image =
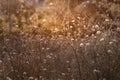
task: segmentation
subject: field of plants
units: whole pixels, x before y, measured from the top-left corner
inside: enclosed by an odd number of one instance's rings
[[[120,80],[120,0],[0,0],[0,80]]]

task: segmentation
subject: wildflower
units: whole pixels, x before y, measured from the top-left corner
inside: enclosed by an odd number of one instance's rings
[[[75,22],[75,20],[70,21],[73,22]]]
[[[53,53],[50,53],[51,56],[53,56]]]
[[[0,64],[1,63],[4,61],[0,60]]]
[[[42,47],[42,51],[43,50],[46,48]]]
[[[42,80],[45,80],[43,77]]]
[[[55,28],[54,31],[57,32],[60,30],[57,28]]]
[[[49,55],[45,56],[50,59],[53,58]]]
[[[64,76],[67,74],[63,73],[61,74]]]
[[[97,38],[95,35],[94,38]]]
[[[34,28],[38,28],[38,26],[33,26]]]
[[[46,63],[47,61],[48,60],[44,59],[43,62]]]
[[[96,34],[99,34],[97,35],[101,34],[101,31],[97,31]]]
[[[52,2],[48,4],[51,6],[54,4]]]
[[[71,68],[67,68],[67,69],[70,73]]]
[[[26,61],[27,64],[29,64],[29,61]]]
[[[110,44],[110,45],[114,43],[112,41],[108,43]]]
[[[112,53],[112,51],[110,50],[106,51],[109,53]]]
[[[80,20],[80,17],[79,16],[76,18]]]
[[[18,54],[15,52],[13,52],[13,55]]]
[[[71,41],[74,41],[74,38],[71,38]]]
[[[90,36],[86,35],[84,36],[87,38]]]
[[[111,40],[114,42],[117,42],[117,40],[115,39]]]
[[[73,28],[73,26],[70,26],[70,28]]]
[[[47,71],[47,68],[44,68],[43,71]]]
[[[10,39],[6,39],[7,42],[11,40]]]
[[[70,61],[66,61],[66,63],[70,63]]]
[[[87,3],[90,3],[90,1],[87,1]]]
[[[93,28],[90,30],[95,31],[97,31]]]
[[[100,42],[104,41],[104,38],[102,38],[101,37]]]
[[[99,28],[99,25],[95,25],[94,28]]]
[[[46,50],[49,50],[51,48],[46,48]]]
[[[106,19],[104,20],[108,22],[109,20],[110,19]]]
[[[39,78],[42,78],[42,76],[39,76]]]
[[[42,19],[43,22],[46,22],[46,19]]]
[[[80,43],[80,47],[83,47],[85,45],[82,43]]]
[[[76,43],[78,40],[79,39],[75,39]]]
[[[117,26],[117,30],[120,31],[120,28],[118,27]]]
[[[38,80],[36,77],[34,80]]]
[[[7,80],[13,80],[9,77],[6,77]]]
[[[94,68],[93,72],[97,73],[101,72],[99,70],[95,69]]]
[[[17,28],[20,26],[16,25]]]
[[[89,46],[90,44],[91,43],[86,43],[86,46]]]
[[[27,79],[31,80],[34,79],[32,76]]]
[[[28,73],[24,72],[22,73],[25,75]]]

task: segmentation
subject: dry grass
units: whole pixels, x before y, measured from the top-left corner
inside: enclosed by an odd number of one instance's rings
[[[63,2],[58,0],[57,6],[55,5],[51,5],[50,9],[45,9],[49,6],[40,8],[33,9],[35,7],[29,6],[33,8],[25,7],[27,3],[24,4],[24,9],[20,9],[20,13],[16,15],[16,14],[12,15],[11,20],[14,23],[11,23],[11,29],[10,33],[6,27],[10,22],[7,22],[7,15],[0,16],[0,80],[120,80],[120,28],[119,19],[120,17],[119,12],[119,8],[118,10],[119,5],[117,1],[116,2],[108,1],[109,5],[104,1],[99,1],[94,4],[94,3],[87,1],[80,1],[81,4],[77,6],[75,5],[69,5],[71,6],[75,6],[70,9],[69,6],[65,5],[66,2],[67,5],[67,0],[63,5]],[[46,3],[46,5],[49,4],[49,0]],[[84,4],[87,7],[83,7]],[[23,20],[21,16],[23,16]]]

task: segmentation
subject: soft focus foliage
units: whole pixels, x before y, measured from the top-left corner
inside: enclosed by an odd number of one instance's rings
[[[0,80],[120,80],[120,0],[0,0]]]

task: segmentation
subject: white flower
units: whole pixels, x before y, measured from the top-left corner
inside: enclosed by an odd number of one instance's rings
[[[24,72],[22,73],[25,75],[28,73]]]
[[[71,41],[74,41],[74,38],[71,38]]]
[[[45,80],[43,77],[42,80]]]
[[[95,69],[94,68],[93,72],[97,73],[101,72],[99,70]]]
[[[43,50],[46,48],[42,47],[42,51]]]
[[[63,73],[61,74],[64,76],[67,74]]]
[[[77,24],[77,26],[80,26],[80,24]]]
[[[86,43],[86,46],[89,46],[90,44],[91,43]]]
[[[67,69],[70,73],[71,68],[67,68]]]
[[[109,20],[110,19],[106,19],[104,20],[108,22]]]
[[[110,44],[110,45],[114,43],[112,41],[108,43]]]
[[[70,21],[73,22],[75,22],[75,20]]]
[[[70,26],[70,28],[73,28],[73,26]]]
[[[46,50],[49,50],[51,48],[46,48]]]
[[[52,2],[48,4],[51,6],[54,4]]]
[[[36,77],[34,80],[38,80]]]
[[[120,31],[120,27],[117,27],[117,30]]]
[[[103,78],[103,80],[106,80],[106,78]]]
[[[53,56],[53,53],[50,53],[51,56]]]
[[[115,39],[111,40],[114,42],[117,42],[117,40]]]
[[[39,78],[42,78],[42,76],[39,76]]]
[[[110,50],[106,51],[109,53],[112,53],[112,51]]]
[[[45,56],[50,59],[53,58],[49,55]]]
[[[79,15],[77,18],[80,20],[80,19]]]
[[[13,80],[9,77],[6,77],[7,80]]]
[[[87,1],[87,3],[90,3],[90,1]]]
[[[96,31],[94,28],[90,30],[95,31]]]
[[[13,52],[13,55],[18,54],[15,52]]]
[[[83,47],[85,45],[82,43],[80,43],[80,47]]]
[[[31,80],[34,79],[32,76],[27,79]]]
[[[70,63],[70,61],[66,61],[66,63]]]
[[[48,68],[44,68],[43,71],[46,71],[47,69]]]
[[[99,28],[99,25],[96,25],[93,27],[98,28]]]
[[[46,63],[48,61],[45,59],[44,58],[43,63]]]
[[[0,64],[1,63],[4,61],[0,60]]]
[[[86,35],[84,36],[87,38],[90,36]]]
[[[98,37],[94,36],[95,39]]]
[[[54,31],[57,32],[60,30],[57,28],[55,28]]]
[[[46,22],[46,19],[42,19],[42,22]]]
[[[11,40],[10,39],[6,39],[7,42]]]
[[[16,25],[17,28],[20,26]]]
[[[100,42],[104,41],[104,38],[102,38],[101,37]]]
[[[79,39],[75,39],[76,43],[78,40]]]
[[[27,64],[29,64],[29,61],[26,61]]]
[[[33,26],[34,28],[38,28],[38,26]]]
[[[100,33],[101,35],[101,31],[100,31],[95,32],[99,35]]]

